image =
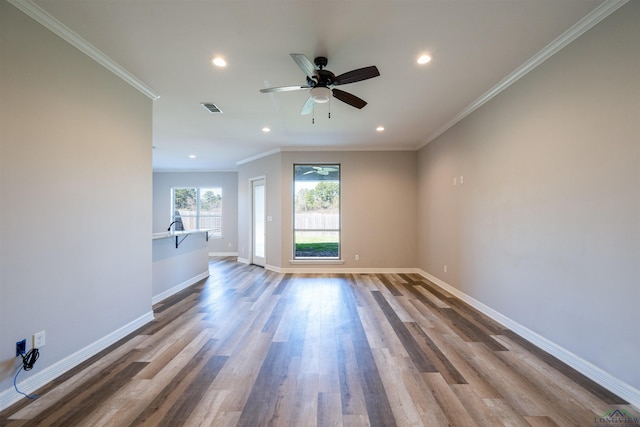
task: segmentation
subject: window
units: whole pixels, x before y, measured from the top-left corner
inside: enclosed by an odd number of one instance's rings
[[[208,234],[212,237],[222,237],[222,189],[215,187],[190,187],[186,188],[172,188],[172,222],[176,220],[175,230],[212,229]]]
[[[295,164],[294,172],[294,259],[340,259],[340,164]]]

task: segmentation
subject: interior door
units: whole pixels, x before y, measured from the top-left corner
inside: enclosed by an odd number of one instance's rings
[[[252,256],[251,263],[263,267],[265,266],[266,234],[265,184],[265,179],[252,180]]]

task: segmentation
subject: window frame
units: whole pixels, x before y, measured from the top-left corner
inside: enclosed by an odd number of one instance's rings
[[[331,263],[336,262],[342,262],[342,199],[342,165],[338,162],[298,162],[293,164],[292,197],[292,213],[293,217],[292,224],[292,262],[327,262]],[[326,228],[319,229],[297,228],[296,211],[296,184],[298,181],[296,177],[296,171],[298,167],[327,168],[337,168],[338,198],[338,229]],[[321,256],[309,257],[297,256],[296,243],[296,232],[336,232],[338,237],[338,247],[336,256]],[[334,180],[326,180],[329,182],[334,182]]]
[[[223,238],[223,219],[224,203],[223,188],[219,186],[208,186],[204,187],[194,186],[177,186],[171,188],[170,207],[170,217],[172,223],[177,220],[176,211],[179,211],[176,207],[176,190],[191,189],[195,189],[196,193],[195,197],[196,201],[196,215],[188,214],[186,215],[180,212],[178,221],[183,225],[183,230],[188,230],[184,225],[183,218],[195,218],[196,230],[205,229],[200,227],[202,218],[219,218],[219,231],[215,227],[210,228],[209,235],[210,238]],[[213,190],[219,192],[220,196],[220,214],[218,215],[202,213],[201,198],[203,192]]]

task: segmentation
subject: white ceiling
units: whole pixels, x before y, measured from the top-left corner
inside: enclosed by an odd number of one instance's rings
[[[153,107],[153,170],[234,170],[240,161],[278,149],[302,149],[316,147],[335,149],[416,149],[451,124],[469,106],[600,5],[603,0],[323,0],[110,0],[36,0],[32,1],[158,94]],[[328,69],[337,74],[375,64],[382,76],[339,87],[369,102],[361,111],[334,99],[330,103],[332,118],[328,119],[328,104],[316,105],[314,125],[310,116],[299,115],[308,94],[304,91],[263,94],[258,90],[270,86],[305,85],[304,75],[288,54],[301,53],[312,59],[320,55],[329,57]],[[214,102],[224,113],[212,116],[199,103]],[[210,58],[221,54],[228,62],[227,68],[212,67]],[[428,65],[419,66],[415,60],[424,51],[434,58]],[[380,134],[374,129],[381,124],[386,130]],[[261,131],[266,125],[272,129],[268,134]]]

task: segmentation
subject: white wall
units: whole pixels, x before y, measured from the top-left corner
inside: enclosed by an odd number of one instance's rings
[[[0,407],[14,397],[12,379],[19,365],[15,355],[15,342],[24,338],[30,343],[32,333],[46,329],[46,344],[33,371],[21,374],[20,380],[38,375],[123,327],[151,315],[151,123],[152,105],[149,99],[6,2],[0,1],[1,59],[0,72]]]
[[[638,390],[640,386],[640,309],[640,128],[640,2],[629,3],[419,152],[419,267],[511,319]]]
[[[222,187],[223,205],[222,238],[210,238],[208,245],[209,253],[219,255],[227,254],[234,255],[238,253],[238,172],[153,172],[153,233],[166,231],[171,221],[171,187]]]

